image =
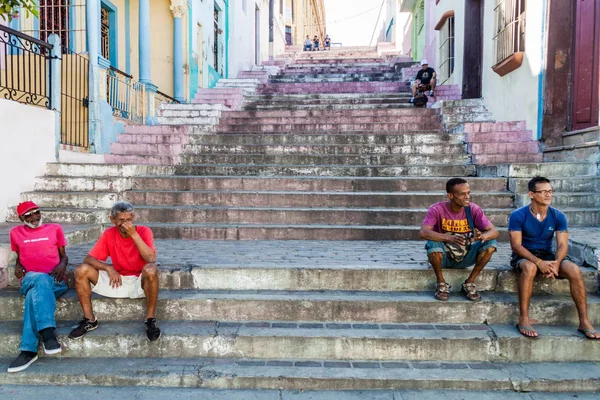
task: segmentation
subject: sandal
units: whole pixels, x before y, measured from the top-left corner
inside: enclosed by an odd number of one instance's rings
[[[436,284],[436,291],[434,295],[434,297],[438,300],[442,301],[446,301],[449,299],[450,291],[451,286],[449,285],[445,282],[440,282]]]
[[[528,338],[533,340],[537,340],[539,339],[539,335],[533,335],[538,333],[537,332],[537,331],[530,326],[522,326],[518,324],[517,323],[516,327],[520,334]],[[533,334],[528,334],[528,332],[531,332],[535,334],[531,335]]]
[[[476,285],[473,283],[466,283],[466,282],[462,284],[462,290],[470,301],[477,302],[481,301],[482,299],[480,295],[477,291],[476,289]]]
[[[592,340],[600,340],[600,337],[595,337],[598,333],[599,332],[593,329],[578,329],[578,332],[582,333],[587,339]]]

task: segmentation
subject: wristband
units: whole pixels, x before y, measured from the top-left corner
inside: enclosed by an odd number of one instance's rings
[[[537,262],[535,263],[536,267],[540,268],[539,267],[539,263],[543,261],[542,260],[538,258]]]

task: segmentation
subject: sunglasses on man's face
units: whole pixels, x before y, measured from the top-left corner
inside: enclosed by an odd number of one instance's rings
[[[42,212],[38,209],[36,209],[23,214],[22,217],[28,218],[29,217],[34,215],[38,215]]]

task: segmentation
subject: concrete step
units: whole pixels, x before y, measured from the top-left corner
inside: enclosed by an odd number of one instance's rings
[[[324,225],[310,224],[304,225],[280,224],[208,224],[196,223],[191,224],[153,223],[147,225],[153,229],[156,238],[165,239],[219,240],[352,240],[419,240],[420,225],[409,226],[361,225]],[[501,233],[501,240],[506,241],[508,237],[506,233]]]
[[[383,119],[388,124],[406,124],[435,123],[440,121],[440,117],[436,115],[396,115],[379,116],[325,116],[283,117],[274,117],[220,118],[220,125],[244,125],[251,126],[274,125],[310,125],[335,124],[345,125],[366,124],[374,124],[381,123]]]
[[[488,132],[466,133],[465,135],[468,142],[473,143],[480,143],[484,144],[491,143],[500,143],[523,142],[529,141],[533,140],[531,131],[527,131],[523,131],[493,132]]]
[[[70,330],[72,323],[58,323],[57,332],[63,346],[60,357],[95,357],[136,358],[152,356],[159,357],[194,358],[199,357],[317,360],[363,360],[386,361],[404,360],[413,361],[488,362],[492,361],[539,362],[600,361],[600,349],[590,341],[574,334],[575,328],[541,327],[539,331],[548,333],[538,341],[533,341],[523,337],[511,326],[492,326],[480,325],[481,329],[466,329],[460,325],[437,325],[432,329],[378,329],[372,329],[369,324],[353,324],[351,328],[327,327],[323,324],[289,324],[294,326],[278,328],[277,322],[273,322],[269,328],[244,325],[185,321],[161,321],[163,333],[161,339],[149,347],[143,331],[143,325],[139,322],[104,322],[98,314],[101,328],[87,334],[83,340],[69,340],[65,337]],[[12,356],[20,338],[20,322],[5,322],[0,330],[3,339],[0,343],[0,357]],[[566,340],[570,346],[563,346]]]
[[[552,195],[552,206],[560,209],[567,208],[591,208],[596,209],[600,208],[600,196],[598,196],[598,192],[577,192],[573,193],[569,192],[557,192]],[[518,208],[532,203],[527,192],[522,192],[515,195],[515,204]]]
[[[443,100],[438,103],[437,107],[444,109],[456,109],[460,110],[462,106],[463,107],[485,107],[485,103],[484,99],[461,99],[457,100]]]
[[[183,359],[171,358],[145,358],[134,359],[96,358],[93,363],[81,358],[62,358],[56,361],[43,356],[30,369],[18,374],[10,374],[0,370],[0,383],[13,400],[24,400],[42,396],[72,400],[68,393],[74,393],[87,399],[126,398],[141,398],[149,400],[175,398],[185,400],[203,398],[215,400],[402,400],[430,399],[465,400],[565,400],[575,398],[589,400],[597,398],[596,390],[600,379],[596,363],[585,362],[531,363],[479,363],[422,362],[401,360],[380,362],[315,360],[311,362],[295,360],[267,360],[196,358]],[[8,365],[13,359],[3,358],[0,363]],[[26,386],[34,384],[48,386]]]
[[[454,114],[450,115],[444,114],[442,118],[443,123],[447,125],[452,125],[466,123],[480,122],[493,121],[493,115],[488,112],[484,112],[480,113],[460,114]]]
[[[600,141],[592,141],[576,145],[569,145],[547,148],[544,149],[543,156],[545,161],[552,162],[567,162],[571,161],[578,162],[584,161],[596,163],[599,161],[600,147]]]
[[[46,175],[55,176],[84,177],[118,177],[122,178],[135,176],[154,175],[171,175],[175,170],[173,166],[160,166],[138,165],[83,164],[67,163],[46,163]]]
[[[288,76],[286,75],[279,77],[271,77],[268,82],[273,84],[282,83],[332,83],[355,82],[396,82],[400,80],[400,75],[396,73],[384,73],[382,74],[349,74],[345,76],[343,75],[336,77],[335,74],[326,74],[316,77],[311,77],[311,75]]]
[[[244,165],[238,164],[226,165],[200,164],[198,165],[177,165],[173,166],[176,175],[195,175],[206,176],[210,175],[229,176],[309,176],[342,177],[346,176],[359,177],[388,177],[409,176],[436,177],[475,176],[476,169],[475,165],[458,165],[454,164],[442,165],[412,165],[396,166],[334,165],[280,165],[268,164],[264,165],[248,164]]]
[[[119,136],[142,135],[159,135],[184,136],[190,133],[191,131],[190,127],[185,126],[163,125],[125,125],[124,130],[124,135],[119,135]]]
[[[330,132],[334,133],[345,132],[362,132],[366,133],[377,132],[404,132],[441,129],[441,125],[439,121],[416,122],[410,123],[331,123],[323,121],[325,123],[302,124],[304,123],[292,124],[266,125],[229,125],[221,124],[217,126],[216,132],[271,132],[276,133],[315,132]]]
[[[159,281],[161,289],[238,290],[243,291],[256,290],[313,291],[329,290],[379,292],[402,291],[423,291],[433,293],[436,279],[427,263],[423,241],[395,242],[345,242],[283,241],[251,242],[156,240],[157,260],[160,276]],[[507,243],[500,243],[490,262],[477,278],[477,289],[484,292],[515,293],[519,276],[508,264],[511,249]],[[569,286],[567,280],[551,280],[539,279],[534,282],[534,294],[539,295],[552,294],[569,295]],[[67,283],[74,288],[73,268],[82,262],[95,243],[68,246],[70,265],[67,271]],[[453,298],[463,298],[458,291],[468,271],[455,269],[444,270],[444,277],[454,288]],[[588,292],[593,293],[596,289],[596,269],[581,267]],[[19,288],[19,282],[14,276],[14,269],[9,267],[10,284],[11,288]]]
[[[543,176],[559,178],[565,178],[581,176],[596,176],[598,171],[596,164],[583,162],[555,162],[551,163],[517,163],[478,167],[478,176],[483,177],[494,177],[531,178],[535,176]]]
[[[141,164],[166,166],[175,165],[180,163],[180,157],[176,155],[172,156],[159,155],[131,154],[127,155],[115,154],[105,154],[105,160],[107,163],[118,164]]]
[[[366,155],[383,154],[438,154],[443,153],[461,155],[466,154],[466,144],[450,144],[446,142],[438,144],[398,145],[288,145],[281,146],[269,145],[185,145],[185,153],[190,154],[301,154],[356,154]],[[129,151],[129,155],[134,151],[147,148],[157,154],[166,154],[170,151],[175,152],[175,150],[182,151],[182,146],[146,145],[132,145],[132,148],[120,147],[112,152],[116,154],[120,151]],[[144,154],[153,154],[145,150]]]
[[[186,144],[189,139],[189,135],[180,135],[158,134],[122,134],[117,137],[117,143],[130,144],[145,144],[168,145]]]
[[[183,125],[205,125],[210,126],[218,124],[218,118],[210,117],[182,116],[180,117],[157,117],[158,124]]]
[[[154,144],[132,143],[111,143],[110,150],[111,154],[116,155],[136,155],[140,154],[149,155],[153,155],[176,156],[183,152],[184,146],[183,144]]]
[[[276,154],[272,155],[260,154],[184,154],[180,155],[182,164],[219,164],[230,165],[234,164],[279,165],[283,167],[290,165],[314,166],[321,165],[354,165],[383,167],[384,166],[397,166],[417,164],[425,165],[444,164],[470,164],[470,156],[466,154],[418,154],[346,155],[316,155],[294,154]],[[141,160],[141,156],[121,156],[123,161],[131,159],[131,163]],[[157,159],[166,159],[169,157],[145,156],[151,164]],[[169,165],[173,162],[165,162]]]
[[[110,209],[114,203],[122,199],[119,193],[113,192],[49,192],[36,191],[32,192],[23,192],[21,195],[21,200],[24,201],[28,200],[33,201],[41,207],[64,207],[81,208]]]
[[[511,163],[541,163],[543,160],[543,155],[540,153],[524,153],[520,154],[473,154],[473,162],[478,165],[491,165]]]
[[[339,207],[344,211],[351,208],[368,209],[372,208],[375,213],[379,207],[391,212],[396,208],[405,208],[425,210],[428,205],[446,200],[446,192],[346,192],[270,191],[265,192],[233,190],[219,191],[162,191],[132,190],[124,193],[124,198],[136,205],[198,206],[203,205],[235,206],[274,207],[294,207],[323,209]],[[513,194],[506,192],[491,192],[489,193],[472,193],[472,200],[485,209],[492,208],[513,208]],[[73,192],[69,193],[50,193],[44,200],[46,204],[55,199],[76,196],[86,196],[88,193]],[[92,193],[88,194],[100,203],[105,193]],[[32,195],[40,194],[34,191]]]
[[[146,190],[236,190],[259,191],[280,191],[285,190],[323,192],[389,192],[444,191],[447,178],[416,177],[390,178],[328,177],[269,177],[179,176],[142,176],[130,178],[98,177],[83,178],[79,177],[45,176],[36,178],[34,190],[39,191],[85,191],[118,192],[134,188],[142,188]],[[501,178],[495,179],[489,178],[481,179],[472,177],[468,179],[471,189],[475,192],[501,192],[506,191],[507,187],[506,179]]]
[[[359,93],[363,92],[372,93],[397,93],[402,90],[408,90],[408,84],[404,82],[344,82],[342,83],[278,83],[259,85],[257,93],[262,94],[292,94],[315,93]]]
[[[407,133],[380,132],[374,133],[332,133],[314,134],[304,133],[300,134],[286,133],[281,134],[267,133],[234,134],[230,133],[210,135],[191,135],[189,139],[190,145],[249,146],[253,145],[274,146],[298,145],[305,146],[322,146],[345,145],[349,146],[368,145],[374,146],[383,145],[389,146],[400,145],[423,145],[427,144],[434,145],[440,144],[455,145],[464,145],[464,136],[457,134],[450,135],[436,131],[419,131]]]
[[[577,176],[557,178],[550,176],[548,177],[554,190],[558,193],[570,193],[574,194],[582,192],[596,192],[600,191],[600,176]],[[528,192],[528,183],[531,178],[509,178],[509,184],[510,190],[515,193],[524,194]]]
[[[586,129],[563,133],[563,146],[580,145],[591,142],[595,142],[600,141],[600,127],[594,127]]]
[[[252,95],[246,96],[246,101],[253,101],[268,100],[278,102],[287,100],[297,102],[312,99],[329,100],[336,101],[358,99],[368,99],[372,98],[381,99],[388,98],[386,99],[403,98],[410,99],[410,92],[404,93],[328,93],[313,93],[291,94],[261,95]]]
[[[270,118],[299,118],[316,117],[320,118],[341,117],[347,118],[360,117],[375,117],[382,118],[406,116],[420,117],[431,116],[439,116],[437,109],[417,108],[415,109],[386,109],[380,110],[376,109],[370,110],[347,110],[342,112],[325,110],[321,111],[302,110],[270,111],[231,111],[223,114],[223,121],[231,119]]]
[[[407,97],[406,101],[402,100],[396,100],[392,101],[384,100],[371,100],[354,102],[350,104],[346,102],[334,103],[328,102],[324,104],[312,104],[276,103],[262,104],[244,103],[242,109],[247,111],[262,110],[270,111],[273,110],[284,110],[321,111],[325,110],[329,111],[334,110],[342,111],[353,110],[373,110],[396,109],[415,109],[414,105],[409,103]],[[315,103],[323,103],[319,101]]]

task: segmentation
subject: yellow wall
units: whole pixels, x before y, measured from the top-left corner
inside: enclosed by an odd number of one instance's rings
[[[153,0],[151,4],[150,14],[151,24],[151,74],[153,83],[158,86],[158,90],[168,95],[172,96],[174,91],[173,84],[173,16],[170,10],[170,0]]]

